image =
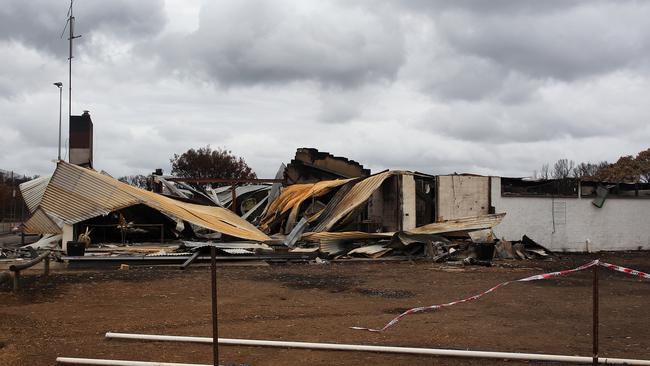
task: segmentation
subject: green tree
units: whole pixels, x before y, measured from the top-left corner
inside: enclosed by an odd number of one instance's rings
[[[636,183],[641,181],[641,178],[644,173],[643,164],[632,155],[630,155],[621,157],[614,163],[598,171],[598,172],[595,176],[598,180],[608,182],[615,182]]]
[[[213,150],[209,145],[196,149],[191,149],[181,154],[175,154],[170,161],[172,165],[172,174],[180,177],[201,178],[244,179],[255,179],[256,175],[243,158],[236,156],[229,150],[218,148]],[[193,184],[203,188],[206,184]]]
[[[641,152],[637,155],[636,159],[639,165],[640,171],[640,178],[641,182],[650,183],[650,148]]]

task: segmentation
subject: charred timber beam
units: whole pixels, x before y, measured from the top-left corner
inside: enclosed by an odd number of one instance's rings
[[[180,267],[181,270],[184,270],[192,264],[201,254],[201,252],[200,251],[196,251],[193,255],[184,262]]]
[[[284,179],[236,179],[214,178],[197,178],[173,177],[171,178],[164,178],[168,181],[180,182],[199,183],[225,183],[229,184],[244,183],[284,183]]]

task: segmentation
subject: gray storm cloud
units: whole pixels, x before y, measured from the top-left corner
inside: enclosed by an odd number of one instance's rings
[[[396,168],[435,173],[464,172],[528,176],[543,163],[566,157],[579,161],[610,160],[648,148],[650,108],[645,100],[650,91],[650,3],[633,1],[328,1],[125,1],[76,0],[77,32],[83,34],[75,49],[73,111],[90,110],[95,122],[96,165],[116,176],[148,172],[157,167],[169,168],[169,156],[205,144],[226,147],[243,156],[261,176],[272,176],[280,162],[289,160],[296,147],[311,146],[360,161],[373,169]],[[31,174],[49,173],[55,156],[59,93],[50,83],[67,79],[67,42],[59,37],[65,21],[67,1],[5,1],[0,8],[0,54],[5,61],[0,72],[0,168]]]
[[[403,62],[403,37],[397,20],[379,11],[372,11],[336,2],[246,1],[206,4],[201,10],[198,29],[191,34],[162,40],[157,49],[164,59],[171,62],[170,67],[202,72],[224,85],[280,84],[303,80],[312,80],[327,85],[354,87],[362,83],[385,79],[393,79]],[[172,48],[165,47],[165,42],[170,42]]]
[[[162,0],[140,0],[136,1],[120,0],[103,1],[99,0],[77,0],[74,7],[74,14],[77,19],[76,26],[76,34],[84,33],[82,38],[77,42],[83,42],[97,32],[108,32],[114,37],[119,37],[125,40],[154,35],[162,30],[166,21]],[[36,0],[25,1],[17,0],[8,0],[2,2],[0,9],[0,39],[18,41],[28,47],[32,47],[42,51],[50,52],[60,57],[67,54],[67,48],[65,42],[60,42],[62,32],[65,26],[69,3],[64,1]],[[68,33],[63,33],[63,40],[67,39]]]
[[[650,53],[650,39],[646,36],[650,31],[650,23],[643,21],[650,16],[650,8],[632,3],[613,4],[596,4],[591,7],[577,7],[561,11],[544,14],[523,14],[515,15],[504,21],[504,17],[497,14],[488,15],[463,11],[446,13],[437,18],[439,27],[447,38],[448,42],[461,52],[491,60],[510,69],[516,70],[540,78],[553,78],[569,80],[606,72],[623,68],[634,68],[639,61],[647,60]]]

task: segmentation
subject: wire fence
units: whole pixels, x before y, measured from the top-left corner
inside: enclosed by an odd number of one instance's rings
[[[7,233],[12,231],[23,222],[29,214],[19,188],[20,184],[31,179],[31,177],[0,169],[0,233]]]

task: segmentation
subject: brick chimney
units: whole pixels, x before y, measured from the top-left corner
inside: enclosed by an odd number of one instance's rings
[[[69,133],[69,163],[92,168],[93,162],[93,124],[90,115],[88,111],[84,111],[81,116],[70,116]]]

